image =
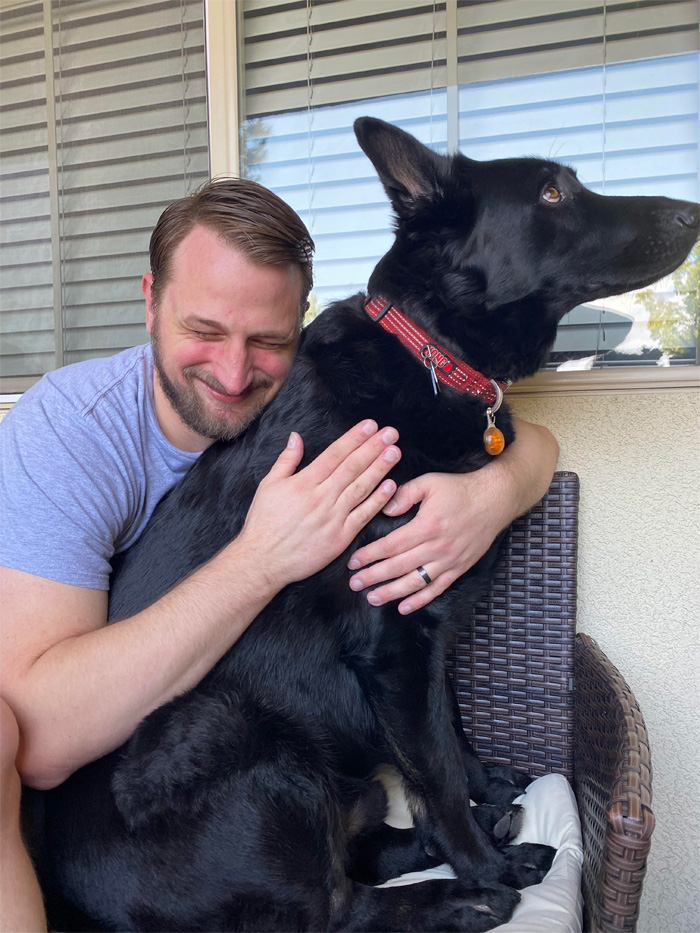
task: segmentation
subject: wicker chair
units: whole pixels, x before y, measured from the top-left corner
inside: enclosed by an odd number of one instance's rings
[[[626,682],[591,637],[575,633],[578,479],[574,473],[557,473],[546,496],[531,512],[512,524],[487,599],[476,608],[472,624],[463,632],[448,665],[458,695],[465,729],[483,759],[520,767],[535,777],[552,772],[563,773],[572,783],[581,815],[584,847],[583,890],[585,931],[635,931],[654,818],[651,809],[651,768],[647,736],[642,714]]]

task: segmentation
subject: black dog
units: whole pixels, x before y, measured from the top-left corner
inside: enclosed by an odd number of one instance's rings
[[[457,729],[444,675],[445,652],[458,620],[467,617],[493,560],[495,549],[432,605],[404,618],[393,605],[374,608],[347,587],[346,553],[313,578],[287,588],[273,601],[196,689],[151,714],[122,748],[83,769],[46,797],[48,850],[43,882],[84,914],[87,928],[131,930],[487,930],[507,920],[520,897],[516,889],[541,880],[551,863],[552,849],[531,845],[498,847],[472,816],[468,798],[505,805],[518,793],[516,773],[483,769]],[[481,163],[436,155],[405,132],[366,117],[355,124],[360,144],[377,169],[398,217],[395,245],[376,267],[369,284],[370,312],[364,294],[333,305],[308,328],[288,381],[265,413],[236,443],[213,445],[157,509],[139,542],[116,562],[109,608],[112,621],[138,612],[221,548],[240,528],[259,480],[267,473],[293,428],[303,435],[307,462],[350,426],[367,417],[399,429],[403,456],[392,475],[400,483],[428,471],[472,471],[488,462],[483,439],[487,405],[495,409],[499,391],[489,380],[515,380],[535,372],[544,362],[562,315],[579,303],[650,284],[682,262],[698,236],[698,205],[658,198],[603,198],[584,189],[572,171],[549,161],[518,159]],[[350,849],[381,820],[384,802],[372,775],[385,762],[400,772],[417,827],[408,858],[426,850],[452,865],[459,880],[377,890],[351,879]],[[414,353],[380,325],[402,313],[427,333]],[[386,534],[396,523],[381,515],[367,527],[353,548]],[[473,394],[448,383],[473,378],[461,359],[487,378],[474,377]],[[507,443],[514,435],[505,405],[496,416]]]

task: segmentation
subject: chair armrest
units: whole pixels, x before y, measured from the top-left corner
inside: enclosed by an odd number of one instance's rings
[[[616,667],[610,662],[593,639],[584,634],[577,634],[574,657],[575,687],[574,714],[574,786],[581,817],[584,846],[583,886],[584,906],[584,930],[591,931],[635,931],[637,923],[642,886],[655,821],[651,808],[651,766],[648,739],[643,717],[634,695]]]

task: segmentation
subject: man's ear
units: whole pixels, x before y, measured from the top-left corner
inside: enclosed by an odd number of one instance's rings
[[[152,334],[154,311],[152,292],[153,277],[151,273],[146,273],[142,276],[141,287],[145,298],[146,310],[146,328],[148,333]]]

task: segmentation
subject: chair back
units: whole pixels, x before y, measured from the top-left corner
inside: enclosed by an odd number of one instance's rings
[[[472,622],[463,629],[449,658],[448,667],[456,690],[466,732],[482,760],[515,766],[536,777],[557,771],[573,781],[574,655],[579,482],[576,473],[557,472],[545,497],[528,513],[516,520],[508,531],[487,595],[476,607]]]

